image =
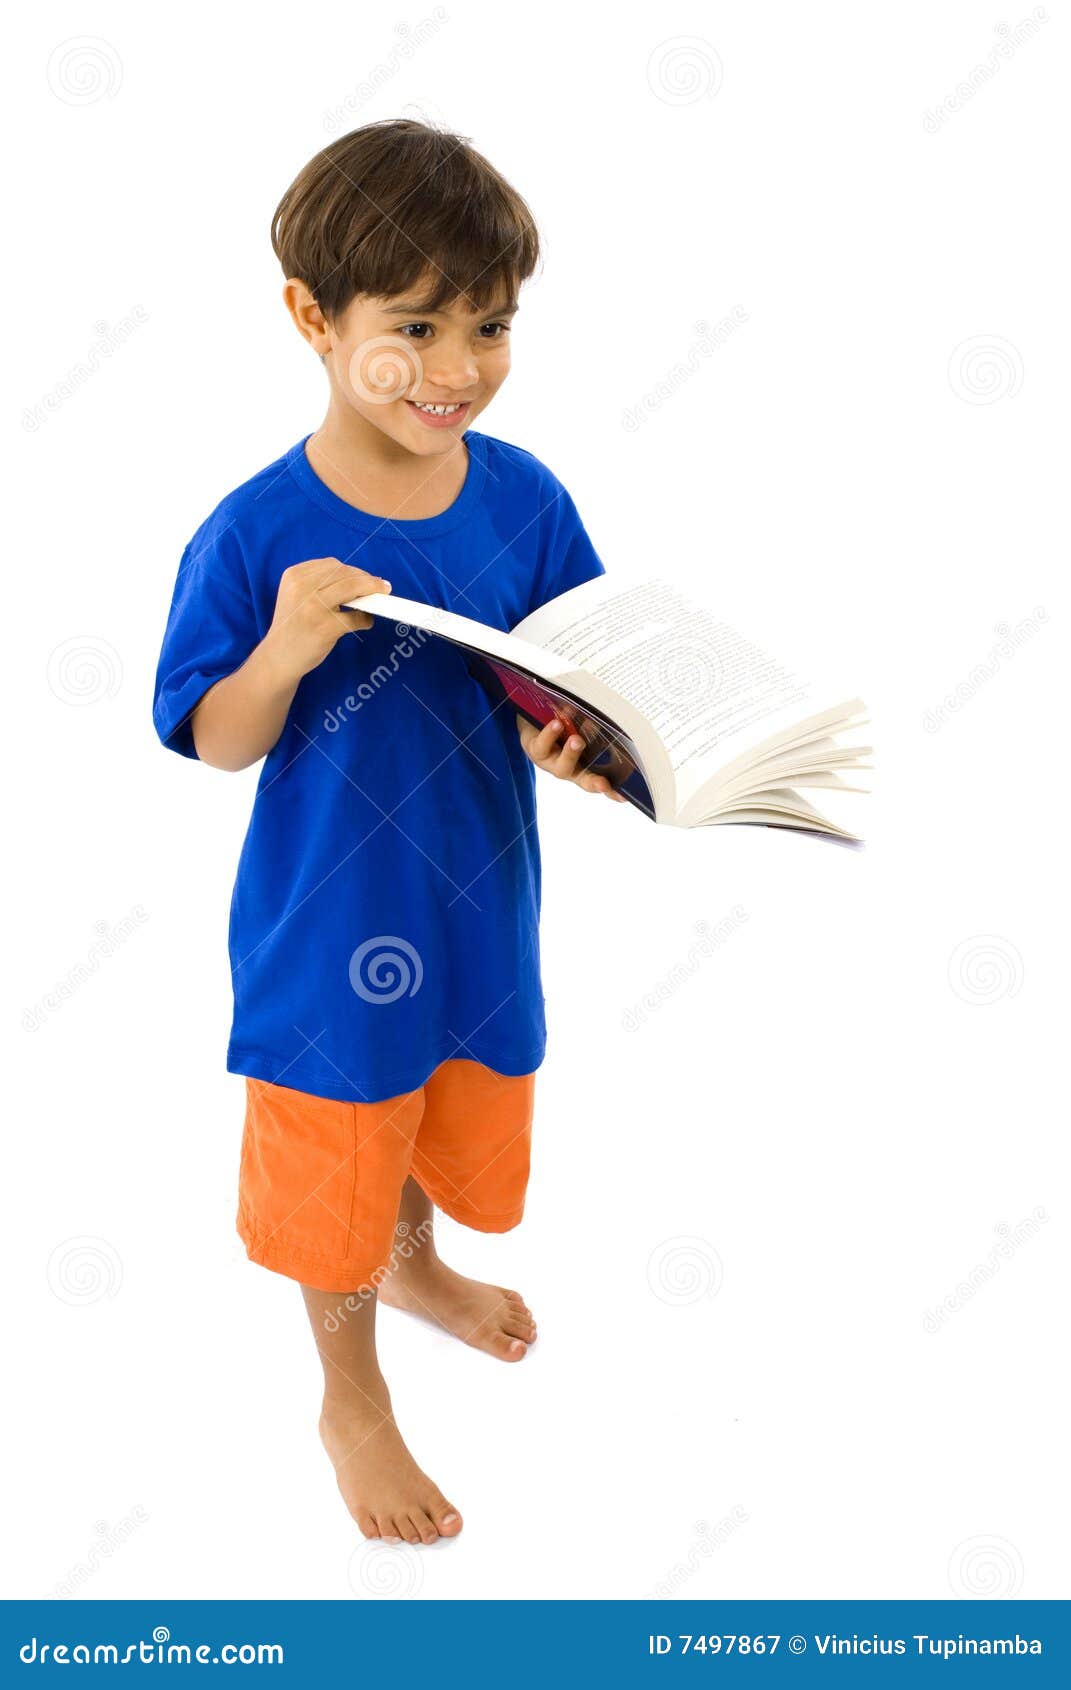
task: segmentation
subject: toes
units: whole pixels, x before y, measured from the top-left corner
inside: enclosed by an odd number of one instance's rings
[[[504,1289],[502,1293],[505,1300],[505,1305],[502,1312],[505,1322],[517,1318],[528,1322],[535,1326],[534,1317],[531,1310],[518,1292]]]
[[[492,1349],[494,1354],[507,1361],[517,1361],[523,1358],[527,1351],[527,1346],[523,1340],[504,1331],[500,1331],[492,1337]]]
[[[374,1538],[380,1535],[375,1519],[366,1509],[359,1508],[354,1512],[354,1517],[362,1534],[367,1538]]]
[[[440,1535],[446,1537],[455,1536],[462,1528],[462,1520],[456,1509],[444,1499],[431,1509],[431,1515]]]
[[[439,1531],[427,1513],[420,1509],[413,1509],[409,1516],[412,1523],[419,1535],[419,1539],[426,1545],[435,1542],[439,1535]]]
[[[534,1338],[536,1329],[534,1322],[519,1315],[515,1316],[508,1314],[503,1317],[502,1326],[503,1330],[511,1336],[530,1341]]]

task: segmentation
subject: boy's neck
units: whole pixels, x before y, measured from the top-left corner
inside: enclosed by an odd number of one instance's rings
[[[308,440],[305,453],[317,475],[340,498],[371,515],[416,520],[441,513],[454,502],[467,476],[468,449],[460,439],[453,447],[431,457],[411,452],[348,407],[340,408],[332,402],[319,429]]]

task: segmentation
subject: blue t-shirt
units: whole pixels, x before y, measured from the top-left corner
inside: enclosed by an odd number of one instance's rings
[[[445,1059],[467,1056],[509,1076],[532,1072],[545,1057],[546,1032],[539,952],[541,878],[533,766],[520,745],[513,707],[495,703],[468,671],[460,648],[378,617],[371,628],[346,635],[298,687],[284,729],[263,765],[232,898],[229,943],[235,1007],[227,1065],[231,1071],[342,1101],[375,1101],[417,1089]],[[330,556],[391,580],[393,591],[508,630],[545,602],[604,571],[567,490],[537,458],[515,445],[469,430],[467,479],[452,506],[431,519],[395,520],[366,514],[334,494],[312,469],[302,441],[219,503],[183,553],[158,668],[153,721],[165,745],[196,757],[189,717],[208,688],[238,668],[268,631],[283,570],[307,559]]]

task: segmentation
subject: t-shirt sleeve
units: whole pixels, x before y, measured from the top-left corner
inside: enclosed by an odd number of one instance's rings
[[[261,639],[242,549],[232,526],[217,530],[211,518],[191,541],[182,556],[157,669],[153,713],[155,731],[165,746],[193,759],[197,757],[190,720],[196,706],[211,687],[241,666]]]
[[[540,553],[527,615],[574,587],[605,573],[605,568],[586,530],[569,493],[556,478],[550,477],[548,489],[544,492],[545,508],[542,515]]]

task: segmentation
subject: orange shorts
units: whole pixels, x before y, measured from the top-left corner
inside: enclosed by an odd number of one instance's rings
[[[419,1089],[382,1101],[347,1104],[248,1077],[239,1181],[238,1230],[250,1259],[318,1290],[352,1292],[367,1288],[390,1264],[401,1191],[411,1175],[434,1204],[457,1222],[484,1232],[505,1232],[521,1221],[528,1178],[535,1075],[506,1076],[470,1059],[447,1059]]]

